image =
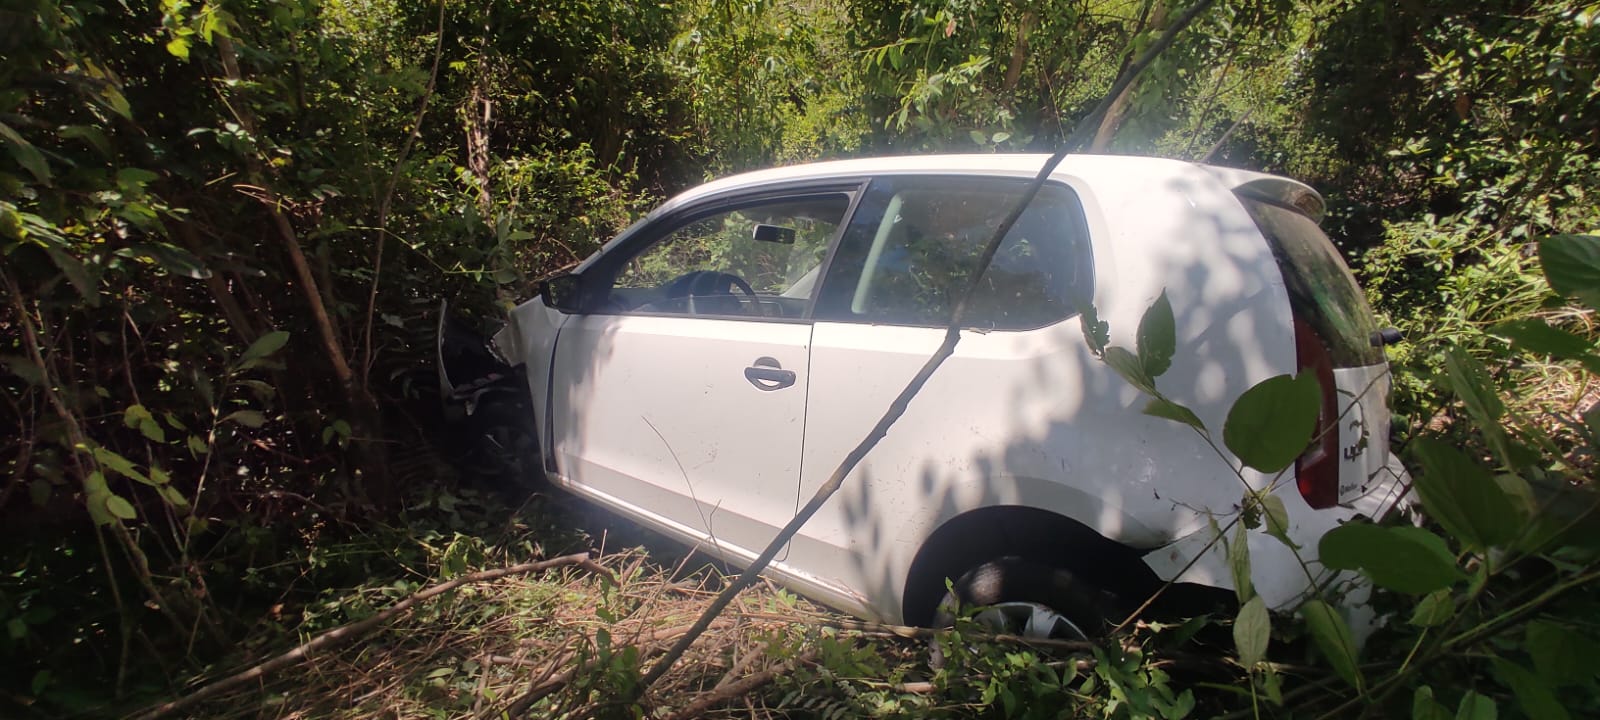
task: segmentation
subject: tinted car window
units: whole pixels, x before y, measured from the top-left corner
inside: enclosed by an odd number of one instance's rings
[[[1383,351],[1371,341],[1377,330],[1376,320],[1362,292],[1333,244],[1314,221],[1297,211],[1244,196],[1242,202],[1267,240],[1282,272],[1295,316],[1309,324],[1327,347],[1335,367],[1359,367],[1386,362]]]
[[[607,307],[612,312],[657,314],[746,315],[800,318],[812,295],[823,257],[847,210],[850,198],[846,194],[830,194],[767,201],[690,218],[621,263],[609,289]]]
[[[904,177],[873,181],[845,233],[818,302],[818,319],[938,327],[948,322],[956,299],[967,285],[983,247],[1028,186],[1025,180],[990,178]],[[1077,299],[1088,297],[1091,271],[1086,228],[1076,196],[1063,185],[1046,184],[1002,242],[997,255],[982,276],[966,315],[965,325],[1003,330],[1032,329],[1056,322],[1073,315]]]

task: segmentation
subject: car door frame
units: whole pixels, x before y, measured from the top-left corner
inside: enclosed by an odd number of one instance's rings
[[[831,177],[731,188],[651,216],[628,230],[579,267],[579,298],[576,310],[567,317],[567,321],[596,316],[653,317],[673,319],[736,320],[811,326],[816,304],[842,235],[850,225],[869,180],[865,176]],[[694,221],[719,214],[788,198],[841,193],[847,197],[845,210],[823,253],[813,289],[799,317],[786,318],[733,315],[685,315],[674,313],[629,313],[606,307],[607,294],[627,263]],[[551,362],[545,395],[546,405],[545,450],[546,470],[563,485],[589,496],[596,494],[592,488],[583,488],[571,474],[574,468],[562,467],[563,452],[555,445],[560,434],[555,427],[558,418],[571,416],[572,408],[556,408],[561,335],[571,325],[563,321],[551,350]],[[603,503],[650,526],[674,535],[685,535],[681,529],[670,527],[670,518],[645,517],[609,503]],[[805,388],[801,388],[801,426],[798,430],[796,462],[803,458]],[[801,477],[798,465],[786,484],[798,508]],[[809,365],[809,338],[806,347],[806,361]],[[697,542],[701,538],[679,538]],[[726,557],[737,563],[740,557]]]

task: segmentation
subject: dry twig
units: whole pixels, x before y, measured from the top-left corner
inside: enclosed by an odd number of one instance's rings
[[[358,638],[406,613],[419,602],[427,600],[468,584],[487,582],[509,576],[541,571],[564,566],[578,566],[609,577],[610,571],[594,562],[586,552],[464,575],[432,586],[412,594],[371,617],[327,631],[289,651],[222,679],[203,686],[188,695],[148,709],[134,716],[134,720],[156,720],[280,670],[300,664],[316,654]]]

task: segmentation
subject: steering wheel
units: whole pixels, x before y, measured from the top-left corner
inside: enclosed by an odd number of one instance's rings
[[[750,285],[737,275],[716,271],[693,271],[680,276],[669,283],[666,289],[666,297],[687,297],[721,295],[732,295],[734,288],[753,299],[756,295]]]

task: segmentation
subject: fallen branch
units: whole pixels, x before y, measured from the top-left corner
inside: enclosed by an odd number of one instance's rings
[[[540,678],[531,683],[528,690],[516,698],[501,712],[491,709],[478,717],[485,719],[502,716],[515,720],[525,715],[535,703],[562,689],[581,673],[589,672],[598,666],[598,661],[593,659],[558,673],[553,672],[555,668],[574,659],[575,653],[569,652],[559,657]],[[692,629],[693,625],[680,625],[639,633],[633,641],[634,647],[642,647],[640,658],[641,663],[657,651],[644,646],[681,637]],[[710,627],[727,627],[734,624],[731,620],[720,619]]]
[[[812,661],[816,656],[816,650],[805,652],[791,660],[768,669],[717,687],[701,695],[682,709],[668,716],[668,720],[689,720],[700,717],[710,710],[732,700],[745,697],[757,689],[773,681],[780,675],[802,664]]]
[[[327,631],[289,651],[222,679],[208,684],[185,696],[148,709],[134,716],[134,720],[154,720],[179,711],[280,670],[300,664],[316,654],[358,638],[406,613],[417,604],[465,585],[491,581],[509,576],[537,572],[564,566],[578,566],[609,577],[610,571],[595,563],[587,553],[577,553],[551,559],[463,575],[416,592],[371,617]]]

